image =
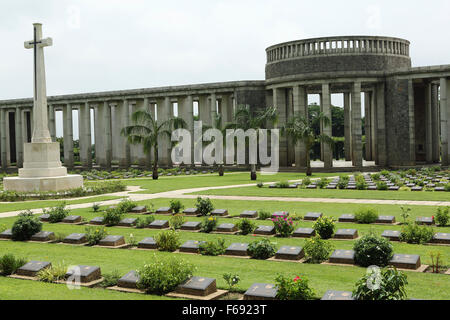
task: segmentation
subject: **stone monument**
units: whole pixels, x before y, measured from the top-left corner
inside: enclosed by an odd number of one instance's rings
[[[24,159],[23,168],[19,169],[19,177],[3,178],[4,190],[8,191],[27,192],[36,192],[63,191],[83,187],[83,179],[81,175],[67,175],[67,168],[63,167],[60,158],[60,146],[58,142],[52,142],[48,126],[48,118],[46,88],[44,57],[43,48],[49,46],[53,43],[51,38],[42,39],[42,25],[39,23],[34,23],[34,39],[31,41],[27,41],[24,45],[26,49],[34,49],[34,90],[33,113],[33,130],[31,143],[24,143]]]

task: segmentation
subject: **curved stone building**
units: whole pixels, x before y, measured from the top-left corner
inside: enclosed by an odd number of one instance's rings
[[[255,110],[267,106],[275,106],[278,110],[279,126],[294,114],[307,115],[308,94],[320,94],[321,110],[331,119],[331,94],[343,94],[345,119],[345,159],[352,162],[353,167],[362,168],[364,159],[382,167],[395,167],[439,163],[449,165],[449,143],[450,134],[447,118],[450,122],[450,65],[411,68],[410,42],[400,38],[364,36],[318,38],[294,41],[274,45],[266,49],[267,61],[265,68],[266,79],[258,81],[242,81],[93,93],[48,97],[49,122],[52,138],[55,139],[55,111],[63,110],[64,144],[64,166],[74,167],[73,145],[72,111],[78,109],[80,154],[81,166],[88,168],[94,165],[107,168],[116,162],[123,168],[133,164],[148,165],[152,160],[150,156],[144,155],[139,147],[128,145],[125,138],[120,135],[120,129],[129,123],[131,113],[136,109],[149,107],[156,113],[159,121],[173,116],[175,102],[178,107],[178,114],[187,121],[189,129],[193,130],[194,104],[198,105],[199,117],[205,124],[211,124],[215,113],[220,112],[224,122],[231,121],[236,105],[248,105]],[[15,162],[19,168],[23,161],[23,143],[31,139],[32,98],[0,101],[0,127],[1,167],[6,170]],[[280,167],[304,167],[306,162],[305,152],[301,144],[295,146],[283,136],[280,145]],[[170,143],[162,141],[159,154],[161,165],[170,165]],[[333,166],[332,151],[328,145],[322,145],[321,154],[326,170]],[[366,141],[365,155],[362,146],[362,92],[364,96]],[[95,160],[91,155],[91,119],[93,115],[95,126]],[[321,131],[331,136],[331,126],[321,126]]]

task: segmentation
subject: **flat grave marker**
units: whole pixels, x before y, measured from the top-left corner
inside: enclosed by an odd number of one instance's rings
[[[305,255],[304,251],[302,247],[290,246],[283,246],[276,252],[275,257],[275,259],[283,260],[298,261],[302,259]]]
[[[329,259],[329,263],[338,264],[349,264],[353,265],[355,263],[354,260],[355,252],[352,250],[335,250],[332,254]]]
[[[274,212],[271,217],[273,219],[281,217],[283,218],[287,218],[289,216],[289,212],[283,212],[279,211],[281,212]]]
[[[224,209],[216,209],[211,212],[211,216],[215,216],[224,217],[228,216],[228,210]]]
[[[375,223],[380,224],[394,224],[396,221],[395,216],[393,216],[379,215]]]
[[[258,218],[258,212],[256,211],[245,210],[247,211],[243,211],[240,215],[241,218],[254,219]]]
[[[337,300],[354,300],[354,298],[352,296],[352,292],[346,291],[340,291],[328,290],[321,299],[322,300],[326,300],[330,301]]]
[[[315,221],[319,219],[319,218],[323,216],[323,214],[322,213],[314,212],[309,212],[304,216],[304,220],[309,221]]]
[[[107,235],[105,238],[101,239],[98,245],[98,246],[107,247],[111,247],[115,248],[123,246],[126,246],[125,240],[123,236],[119,235]]]
[[[275,227],[273,226],[267,226],[261,225],[263,226],[259,226],[254,230],[253,234],[258,235],[273,235],[277,232],[275,232]]]
[[[137,214],[142,214],[149,213],[146,206],[137,206],[133,208],[132,208],[130,212],[130,213]]]
[[[87,237],[85,233],[73,233],[64,238],[63,243],[76,244],[83,244],[87,242]]]
[[[355,229],[338,229],[335,234],[334,237],[336,239],[354,239],[358,238],[358,231]]]
[[[89,222],[89,224],[94,225],[103,225],[104,223],[104,217],[96,217],[92,219]]]
[[[338,220],[339,222],[350,223],[356,222],[356,218],[355,217],[353,214],[342,214],[339,218]]]
[[[155,229],[165,229],[169,228],[169,221],[167,220],[156,220],[154,221],[148,225],[148,228]]]
[[[314,236],[315,234],[315,230],[311,228],[297,228],[299,229],[295,230],[292,236],[294,237],[303,238],[309,238]]]
[[[55,235],[54,232],[46,231],[40,231],[32,236],[30,240],[32,241],[39,242],[49,242],[55,239]]]
[[[236,225],[232,223],[223,223],[216,227],[216,232],[223,233],[233,233],[237,232],[238,229]]]
[[[248,256],[248,251],[247,253],[248,247],[248,243],[232,243],[226,250],[225,255],[238,256]]]
[[[11,240],[12,238],[12,229],[8,229],[0,233],[0,240]]]
[[[155,213],[159,215],[171,215],[172,213],[172,209],[169,207],[160,207],[162,208],[158,208]]]
[[[124,218],[119,222],[118,226],[125,227],[134,227],[136,225],[137,221],[137,219],[135,218]]]
[[[39,217],[40,221],[45,222],[49,222],[50,218],[50,214],[43,214]]]
[[[401,233],[400,231],[392,230],[384,230],[381,236],[387,238],[391,241],[400,241],[400,237]]]
[[[450,244],[450,233],[436,233],[433,237],[433,243],[442,244]]]
[[[71,215],[66,217],[60,222],[64,223],[69,224],[77,224],[82,222],[82,217],[77,215]]]
[[[72,280],[71,278],[76,281],[78,285],[84,286],[91,287],[103,281],[100,267],[96,266],[91,266],[79,265],[70,268],[66,273],[66,277],[68,281]]]
[[[198,209],[196,208],[188,208],[184,210],[183,213],[188,216],[197,216],[198,214]]]
[[[179,251],[181,252],[190,253],[199,253],[200,247],[201,244],[206,243],[203,241],[189,240],[187,241],[179,247]]]
[[[416,220],[417,225],[418,224],[425,225],[433,225],[434,223],[434,221],[432,217],[420,217],[416,218]]]
[[[157,249],[158,247],[156,242],[153,237],[148,237],[146,238],[145,238],[138,243],[138,248],[143,249]]]
[[[19,277],[34,278],[36,277],[38,272],[46,268],[52,267],[50,262],[38,261],[34,261],[34,260],[27,263],[21,267],[17,269],[15,275],[11,276],[12,277],[18,276]]]
[[[201,222],[197,221],[187,221],[182,225],[180,229],[184,231],[199,231],[201,228]]]
[[[393,258],[390,260],[389,264],[396,267],[397,268],[401,269],[416,270],[420,268],[421,266],[420,256],[419,255],[399,254],[394,254]]]
[[[193,276],[185,282],[177,287],[175,291],[168,294],[166,296],[201,300],[212,300],[217,299],[227,293],[227,291],[221,290],[217,290],[216,283],[216,279],[203,277]]]
[[[272,284],[260,283],[255,283],[245,292],[243,300],[274,300],[276,299],[277,291],[278,291],[276,286]]]

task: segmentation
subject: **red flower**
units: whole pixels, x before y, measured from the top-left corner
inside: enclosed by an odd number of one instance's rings
[[[298,276],[292,280],[295,282],[296,282],[300,280],[301,282],[301,278]]]

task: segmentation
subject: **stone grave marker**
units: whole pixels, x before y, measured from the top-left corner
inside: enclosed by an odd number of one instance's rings
[[[164,215],[168,215],[172,214],[172,209],[169,207],[161,207],[156,210],[156,214]]]
[[[8,229],[0,233],[0,240],[8,240],[12,239],[12,229]]]
[[[394,254],[393,258],[390,260],[389,264],[396,267],[396,268],[405,269],[409,269],[414,270],[418,269],[421,265],[420,256],[418,255],[398,254]]]
[[[90,266],[78,265],[80,266],[71,267],[66,274],[66,278],[73,276],[77,278],[81,283],[82,284],[86,285],[87,284],[93,284],[93,281],[97,283],[102,281],[101,270],[98,266]]]
[[[304,220],[311,221],[315,221],[319,219],[323,214],[321,213],[313,212],[309,212],[304,216]]]
[[[244,296],[244,300],[276,300],[277,288],[276,286],[272,284],[260,283],[255,283],[245,292]]]
[[[135,218],[124,218],[119,222],[118,226],[127,227],[132,227],[136,225],[137,219]]]
[[[189,240],[180,246],[179,250],[180,252],[193,253],[199,253],[200,245],[204,243],[205,243],[205,241],[201,241]]]
[[[334,237],[336,239],[354,239],[358,238],[358,231],[355,229],[338,229],[335,234]]]
[[[276,233],[275,230],[274,226],[259,226],[254,230],[253,234],[258,235],[273,235]]]
[[[42,270],[51,266],[51,262],[37,261],[30,261],[18,269],[16,271],[16,275],[20,276],[29,277],[36,277],[38,272]]]
[[[280,217],[285,218],[289,216],[289,212],[274,212],[271,217],[273,219],[278,218]]]
[[[422,191],[424,189],[420,186],[415,186],[411,188],[411,191],[416,192]]]
[[[223,223],[216,227],[216,232],[227,233],[232,233],[237,232],[238,229],[236,225],[232,223]]]
[[[400,231],[392,230],[384,230],[381,236],[387,238],[391,241],[400,241],[400,237],[401,233]]]
[[[247,253],[248,247],[248,243],[233,243],[227,248],[225,253],[226,255],[237,256],[248,256],[248,251]]]
[[[180,229],[184,231],[197,231],[201,229],[201,222],[197,221],[187,221],[182,225]]]
[[[418,224],[425,225],[434,225],[434,221],[432,217],[420,217],[416,218],[416,220],[417,225]]]
[[[321,299],[322,300],[326,300],[330,301],[335,300],[354,300],[354,298],[352,296],[352,292],[346,291],[340,291],[328,290]]]
[[[433,237],[432,243],[442,244],[450,244],[450,233],[436,233]]]
[[[354,260],[355,252],[352,250],[335,250],[330,257],[329,260],[330,263],[341,264],[354,264]]]
[[[89,224],[96,225],[103,225],[104,223],[104,217],[96,217],[92,219],[89,222]]]
[[[176,291],[179,293],[188,295],[199,296],[207,296],[217,291],[216,284],[216,280],[211,278],[199,277],[195,276],[192,277],[184,283],[179,286]]]
[[[60,222],[64,223],[71,224],[76,224],[81,222],[82,221],[82,217],[77,215],[71,215],[66,217]]]
[[[63,240],[63,243],[76,244],[82,244],[87,242],[87,238],[85,233],[72,233]]]
[[[390,191],[397,191],[401,188],[398,186],[391,186],[387,189]]]
[[[351,223],[356,222],[355,216],[352,214],[343,214],[339,217],[338,221],[340,222],[344,222]]]
[[[308,189],[317,189],[317,185],[315,184],[311,184],[306,187]]]
[[[132,270],[125,275],[120,278],[117,283],[117,286],[120,288],[137,289],[137,285],[139,281],[139,277],[138,273],[134,270]]]
[[[311,228],[297,228],[299,229],[295,230],[292,236],[294,237],[303,238],[309,238],[314,236],[315,234],[315,230]]]
[[[112,247],[117,247],[125,245],[125,240],[123,236],[117,235],[107,235],[106,237],[100,240],[99,245],[99,246]]]
[[[444,192],[445,191],[445,187],[436,187],[434,190],[437,192]]]
[[[55,236],[54,232],[45,231],[41,231],[35,234],[31,237],[31,241],[42,242],[47,242],[51,241],[55,239]]]
[[[147,207],[145,206],[137,206],[133,208],[132,208],[130,212],[130,213],[137,214],[141,214],[149,212],[147,211]]]
[[[50,214],[43,214],[39,217],[40,221],[45,222],[49,222],[50,220]]]
[[[196,208],[188,208],[184,210],[183,213],[188,216],[197,216],[198,214],[198,209]]]
[[[148,225],[148,228],[155,229],[165,229],[169,227],[169,221],[167,220],[156,220],[154,221]]]
[[[145,238],[138,243],[138,248],[143,249],[157,249],[158,247],[156,242],[153,237],[148,237],[146,238]]]
[[[305,256],[304,251],[302,247],[288,246],[283,246],[276,252],[275,257],[275,259],[286,260],[290,260],[297,261],[301,259]]]
[[[211,216],[216,216],[223,217],[228,216],[228,211],[225,209],[216,209],[211,212]]]
[[[258,218],[258,212],[256,211],[251,211],[245,210],[247,211],[243,211],[240,215],[241,218],[254,219]]]
[[[395,216],[391,216],[379,215],[375,223],[382,224],[394,224],[396,221]]]

